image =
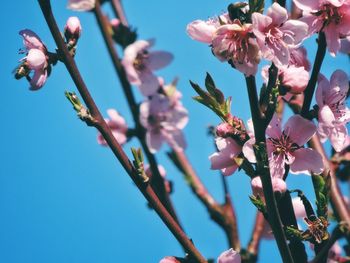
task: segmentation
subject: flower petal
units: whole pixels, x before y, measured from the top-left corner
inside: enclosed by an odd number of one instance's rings
[[[324,169],[324,166],[322,156],[317,152],[309,148],[301,148],[297,150],[293,153],[293,154],[295,158],[294,162],[290,165],[290,172],[294,174],[299,174],[303,173],[308,174],[313,173],[317,174],[321,173]]]
[[[171,63],[174,57],[173,56],[170,52],[162,51],[153,51],[149,53],[149,57],[147,61],[147,66],[148,64],[149,69],[153,70],[157,70],[163,68]]]
[[[217,260],[218,262],[219,263],[241,263],[241,259],[240,254],[231,248],[230,249],[221,253]]]
[[[317,128],[316,127],[312,122],[304,118],[299,115],[295,115],[288,119],[288,120],[284,127],[284,133],[288,136],[289,136],[292,141],[300,146],[303,146],[315,133]]]

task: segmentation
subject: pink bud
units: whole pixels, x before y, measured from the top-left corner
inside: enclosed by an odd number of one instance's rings
[[[46,68],[47,60],[46,56],[41,50],[37,49],[30,49],[26,58],[26,62],[27,62],[29,68],[35,70],[42,69]]]
[[[217,259],[218,263],[241,263],[241,258],[239,253],[231,248],[231,249],[228,250],[223,252]]]
[[[229,135],[234,133],[234,128],[229,124],[225,122],[224,122],[220,124],[216,127],[216,132],[217,136],[225,138],[230,136]]]
[[[68,41],[69,40],[77,40],[80,36],[82,29],[80,22],[81,21],[77,18],[79,17],[69,17],[66,23],[65,30],[65,35]]]
[[[118,27],[121,23],[119,19],[115,18],[113,19],[111,19],[110,22],[111,26],[114,27]]]
[[[251,182],[251,184],[254,195],[258,195],[262,198],[264,198],[262,182],[259,175],[258,177],[253,178]],[[285,193],[287,188],[285,181],[279,178],[273,177],[272,176],[272,181],[273,191],[276,192]]]

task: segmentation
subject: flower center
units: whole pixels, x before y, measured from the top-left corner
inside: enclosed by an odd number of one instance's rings
[[[284,155],[288,156],[288,152],[289,153],[293,152],[301,147],[296,144],[297,143],[292,142],[288,135],[287,136],[283,130],[281,137],[280,135],[280,138],[268,138],[272,143],[274,147],[273,154],[276,155],[284,154]]]
[[[342,16],[341,12],[340,14],[339,12],[339,8],[334,6],[330,4],[327,4],[323,5],[321,10],[313,14],[320,17],[324,21],[324,25],[322,26],[326,26],[332,23],[334,23],[337,25],[341,22]]]
[[[149,54],[147,50],[141,50],[137,55],[133,63],[133,65],[136,70],[141,71],[145,69],[146,67],[146,62],[149,57]]]

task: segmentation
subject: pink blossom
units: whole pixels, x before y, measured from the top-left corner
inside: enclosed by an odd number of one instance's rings
[[[175,257],[169,256],[167,257],[166,257],[162,259],[161,260],[159,263],[180,263],[180,261],[178,261]]]
[[[260,176],[256,176],[251,180],[251,184],[253,192],[253,194],[256,196],[260,196],[263,200],[264,198],[263,187],[262,182]],[[287,186],[284,180],[276,177],[272,177],[271,179],[272,181],[273,191],[276,192],[285,193],[287,189]]]
[[[252,29],[252,25],[247,23],[242,25],[238,19],[236,19],[231,23],[220,26],[215,32],[213,36],[212,43],[212,50],[214,54],[219,60],[224,61],[229,61],[233,64],[235,68],[246,75],[246,76],[255,75],[257,70],[257,66],[260,61],[260,56],[259,49],[255,40],[251,37]]]
[[[77,41],[78,38],[80,37],[82,29],[80,22],[80,20],[76,17],[72,16],[74,17],[69,17],[66,23],[65,28],[65,35],[68,40],[72,40]]]
[[[274,3],[267,11],[267,16],[256,12],[252,14],[253,30],[254,33],[261,51],[264,58],[273,62],[277,65],[287,65],[290,59],[290,48],[294,48],[302,42],[307,35],[308,25],[302,22],[295,20],[288,20],[288,14],[286,9],[282,7],[278,3]]]
[[[128,46],[126,48],[124,52],[124,57],[122,63],[126,72],[128,79],[130,83],[139,87],[141,92],[145,96],[149,96],[153,94],[158,90],[160,86],[158,78],[153,74],[153,70],[157,70],[162,68],[168,65],[172,61],[173,57],[171,53],[163,51],[148,51],[153,45],[154,41],[139,40]]]
[[[293,65],[285,66],[283,65],[278,67],[278,81],[280,86],[285,92],[289,92],[293,94],[298,94],[302,93],[305,89],[308,83],[310,77],[309,76],[309,72],[303,67],[297,67]],[[268,82],[269,73],[268,72],[269,66],[265,66],[262,70],[262,76],[266,83]]]
[[[32,31],[28,29],[20,30],[19,34],[23,37],[23,43],[24,43],[27,55],[22,60],[22,64],[18,67],[23,67],[26,71],[23,75],[18,78],[22,77],[25,75],[29,81],[30,85],[30,90],[37,90],[41,88],[45,84],[48,74],[47,70],[49,66],[47,54],[47,50],[45,46],[42,42],[40,38]],[[29,75],[33,70],[33,73],[30,77]]]
[[[108,109],[107,112],[110,118],[105,120],[107,124],[111,130],[114,137],[115,137],[119,144],[123,145],[127,140],[127,134],[128,128],[125,119],[114,109]],[[107,146],[107,142],[106,142],[101,134],[98,134],[97,140],[100,145]]]
[[[337,70],[332,75],[329,82],[323,75],[319,75],[318,86],[316,92],[316,101],[319,107],[318,116],[319,123],[318,130],[322,142],[326,141],[328,137],[334,149],[338,152],[342,150],[346,142],[348,132],[345,124],[350,121],[350,111],[345,104],[346,96],[349,89],[349,82],[347,74],[341,70]]]
[[[216,145],[219,151],[209,156],[209,159],[211,163],[211,169],[216,170],[220,169],[223,174],[226,175],[230,175],[234,173],[238,167],[238,166],[234,159],[236,157],[241,153],[242,149],[242,147],[235,142],[232,138],[227,138],[217,137],[215,140]]]
[[[328,49],[333,57],[339,51],[340,47],[340,39],[350,35],[350,2],[347,0],[294,0],[295,5],[303,11],[303,15],[302,20],[306,22],[309,26],[309,34],[322,31],[325,33]]]
[[[321,155],[310,148],[304,148],[303,145],[316,133],[316,127],[312,122],[305,119],[299,115],[295,115],[288,119],[282,132],[280,120],[275,115],[267,128],[266,133],[269,137],[267,140],[267,149],[269,161],[270,171],[272,177],[283,178],[285,171],[285,164],[290,165],[290,172],[294,174],[307,173],[321,173],[323,170],[323,161]],[[243,152],[245,156],[250,162],[255,163],[256,159],[253,148],[256,139],[251,135],[251,139],[247,141],[243,147]]]
[[[95,7],[95,4],[96,0],[69,0],[68,3],[67,8],[68,8],[75,11],[89,11]]]
[[[180,104],[173,105],[167,96],[160,94],[154,94],[152,97],[145,101],[140,106],[140,123],[147,129],[146,138],[147,143],[152,153],[153,153],[159,150],[164,141],[168,143],[170,147],[176,150],[182,150],[186,145],[185,140],[181,131],[186,125],[188,121],[188,111]]]
[[[220,254],[220,255],[217,260],[218,263],[241,263],[241,258],[239,252],[236,251],[231,248],[228,250],[227,250]]]
[[[119,19],[115,18],[114,18],[110,20],[110,23],[112,27],[118,27],[121,23],[121,21]]]

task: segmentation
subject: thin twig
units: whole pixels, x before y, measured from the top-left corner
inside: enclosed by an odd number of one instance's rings
[[[266,221],[262,213],[261,212],[257,212],[254,227],[252,232],[252,236],[247,248],[247,251],[251,254],[257,256],[259,248],[260,242],[263,236],[265,224],[266,224]]]
[[[259,154],[256,154],[257,160],[258,174],[260,175],[263,187],[263,190],[266,203],[269,222],[275,237],[283,262],[294,262],[289,249],[280,216],[277,206],[272,186],[271,178],[269,169],[269,165],[267,159],[266,146],[265,149],[260,149]],[[265,134],[267,125],[261,117],[261,113],[259,108],[259,104],[255,80],[255,76],[246,77],[247,88],[254,129],[256,140],[256,145],[260,147],[265,146],[266,144]]]
[[[322,32],[319,33],[318,42],[318,47],[313,67],[311,76],[307,86],[304,92],[304,101],[300,114],[304,117],[306,118],[308,114],[313,96],[318,77],[321,67],[323,60],[325,56],[327,44],[326,43],[325,34]]]
[[[126,18],[126,16],[124,12],[123,7],[120,0],[109,0],[111,1],[112,9],[113,10],[116,17],[117,18],[119,19],[124,26],[128,26],[128,22]]]
[[[147,200],[179,242],[196,262],[207,262],[206,260],[196,248],[193,244],[191,240],[187,237],[178,224],[168,212],[150,186],[139,180],[138,174],[125,153],[113,135],[110,129],[104,120],[89,92],[82,78],[74,60],[70,54],[63,39],[52,12],[50,0],[38,0],[40,6],[46,21],[57,46],[60,55],[77,88],[85,103],[91,113],[93,118],[97,121],[96,128],[99,130],[109,146],[123,167]]]
[[[133,94],[132,89],[120,60],[112,38],[109,32],[106,18],[103,14],[101,8],[99,0],[96,0],[95,4],[94,13],[96,18],[105,42],[114,67],[117,74],[119,78],[122,89],[126,98],[132,114],[133,119],[135,123],[135,129],[139,140],[142,146],[144,152],[149,162],[152,173],[151,184],[157,195],[162,202],[176,221],[180,224],[174,208],[167,192],[165,186],[164,180],[159,171],[157,161],[154,155],[150,151],[145,140],[145,129],[141,125],[139,119],[139,109]],[[119,1],[111,1],[115,4],[121,8],[121,7],[117,2]],[[125,15],[118,15],[118,17],[123,17],[126,23]]]

